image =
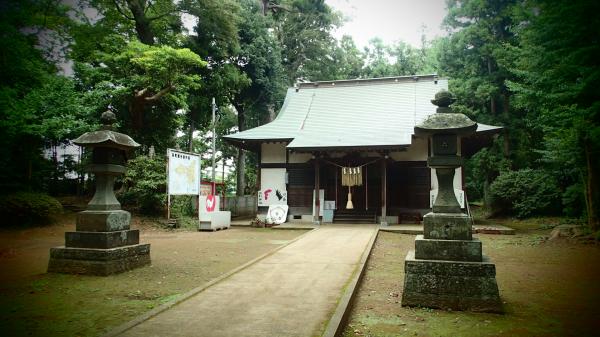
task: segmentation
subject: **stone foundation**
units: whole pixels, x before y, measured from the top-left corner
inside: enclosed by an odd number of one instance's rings
[[[480,240],[472,237],[471,219],[468,215],[460,213],[436,213],[432,212],[424,215],[424,234],[415,238],[415,251],[410,251],[405,260],[405,279],[402,301],[402,306],[412,306],[445,309],[503,313],[503,311],[495,276],[495,265],[488,260],[482,253],[482,245]]]
[[[460,213],[436,213],[430,212],[423,216],[424,232],[424,237],[427,239],[444,239],[467,240],[472,240],[471,219],[468,215]]]
[[[100,211],[96,210],[87,210],[77,214],[76,232],[65,232],[65,246],[50,248],[50,257],[48,267],[48,272],[95,275],[104,276],[123,272],[147,265],[151,263],[150,254],[150,244],[139,244],[139,230],[129,229],[131,216],[129,212],[121,210]]]
[[[482,262],[482,246],[481,241],[477,239],[469,240],[440,240],[426,239],[421,235],[417,235],[415,241],[416,259],[437,260],[467,261],[478,262]]]
[[[95,275],[104,276],[119,273],[150,264],[150,244],[138,244],[134,245],[126,246],[108,249],[78,248],[68,247],[59,247],[51,248],[48,268],[48,272]]]
[[[503,311],[495,276],[495,265],[484,256],[482,262],[451,261],[415,259],[415,251],[409,251],[405,261],[405,273],[404,288],[401,305],[444,309],[502,313]]]

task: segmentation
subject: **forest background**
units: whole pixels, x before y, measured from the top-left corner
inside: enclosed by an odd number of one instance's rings
[[[100,114],[109,109],[117,114],[119,131],[126,133],[142,144],[120,185],[121,197],[145,213],[159,212],[164,206],[166,148],[174,147],[198,153],[209,152],[211,101],[214,96],[220,109],[217,133],[222,135],[261,125],[274,119],[288,88],[298,81],[334,80],[434,73],[450,79],[450,90],[457,96],[454,108],[481,123],[504,126],[504,132],[490,148],[483,149],[467,161],[467,194],[471,201],[480,201],[493,213],[523,217],[553,214],[578,219],[592,230],[599,231],[600,95],[596,81],[600,80],[600,28],[600,2],[581,0],[447,0],[448,13],[443,24],[449,35],[431,40],[423,36],[420,48],[400,41],[388,45],[376,38],[361,50],[348,35],[336,40],[332,33],[344,19],[322,0],[93,0],[83,1],[37,0],[0,0],[0,172],[0,208],[15,207],[15,199],[22,203],[45,200],[40,193],[52,195],[86,193],[83,169],[85,162],[56,156],[56,147],[98,126]],[[240,196],[256,191],[256,156],[218,141],[219,160],[229,159],[235,162],[229,186]],[[78,179],[67,179],[66,172],[78,172]],[[189,32],[183,20],[194,22]],[[148,155],[152,147],[157,155]]]

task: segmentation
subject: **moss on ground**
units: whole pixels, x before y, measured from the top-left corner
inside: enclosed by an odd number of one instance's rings
[[[404,275],[403,271],[404,259],[408,250],[414,249],[414,236],[385,232],[380,233],[371,256],[343,336],[422,336],[567,336],[597,336],[598,319],[600,315],[600,272],[596,267],[600,262],[600,248],[596,245],[585,245],[570,241],[548,242],[546,238],[550,230],[545,224],[559,223],[561,219],[553,218],[514,221],[509,219],[500,220],[501,224],[518,229],[516,235],[477,235],[483,242],[484,253],[496,263],[498,284],[506,313],[502,315],[402,307],[401,303]]]
[[[74,219],[69,218],[70,225],[29,229],[25,231],[0,231],[0,331],[2,336],[97,336],[185,293],[251,260],[304,233],[304,231],[278,231],[248,228],[239,228],[216,232],[165,231],[154,226],[143,228],[141,241],[151,243],[152,265],[116,275],[105,277],[45,273],[50,247],[64,244],[63,234],[64,230],[73,230]],[[139,217],[134,220],[139,227]]]

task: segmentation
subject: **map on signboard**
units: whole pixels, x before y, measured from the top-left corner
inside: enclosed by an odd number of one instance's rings
[[[170,149],[168,151],[168,193],[172,195],[198,195],[200,182],[200,156]]]

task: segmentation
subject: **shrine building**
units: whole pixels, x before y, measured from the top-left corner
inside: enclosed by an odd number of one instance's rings
[[[269,205],[287,204],[289,208],[287,219],[292,222],[322,222],[395,224],[418,221],[429,209],[438,189],[434,171],[426,166],[430,146],[428,140],[414,136],[414,127],[437,110],[431,102],[437,92],[448,89],[448,80],[434,75],[411,76],[298,83],[294,88],[288,89],[283,105],[276,118],[268,124],[226,136],[226,140],[235,146],[258,153],[260,172],[258,176],[258,212],[264,217]],[[489,145],[492,139],[502,128],[479,123],[476,134],[459,141],[459,154],[468,157],[484,146]],[[463,208],[465,204],[464,176],[459,167],[454,182],[455,193]]]

